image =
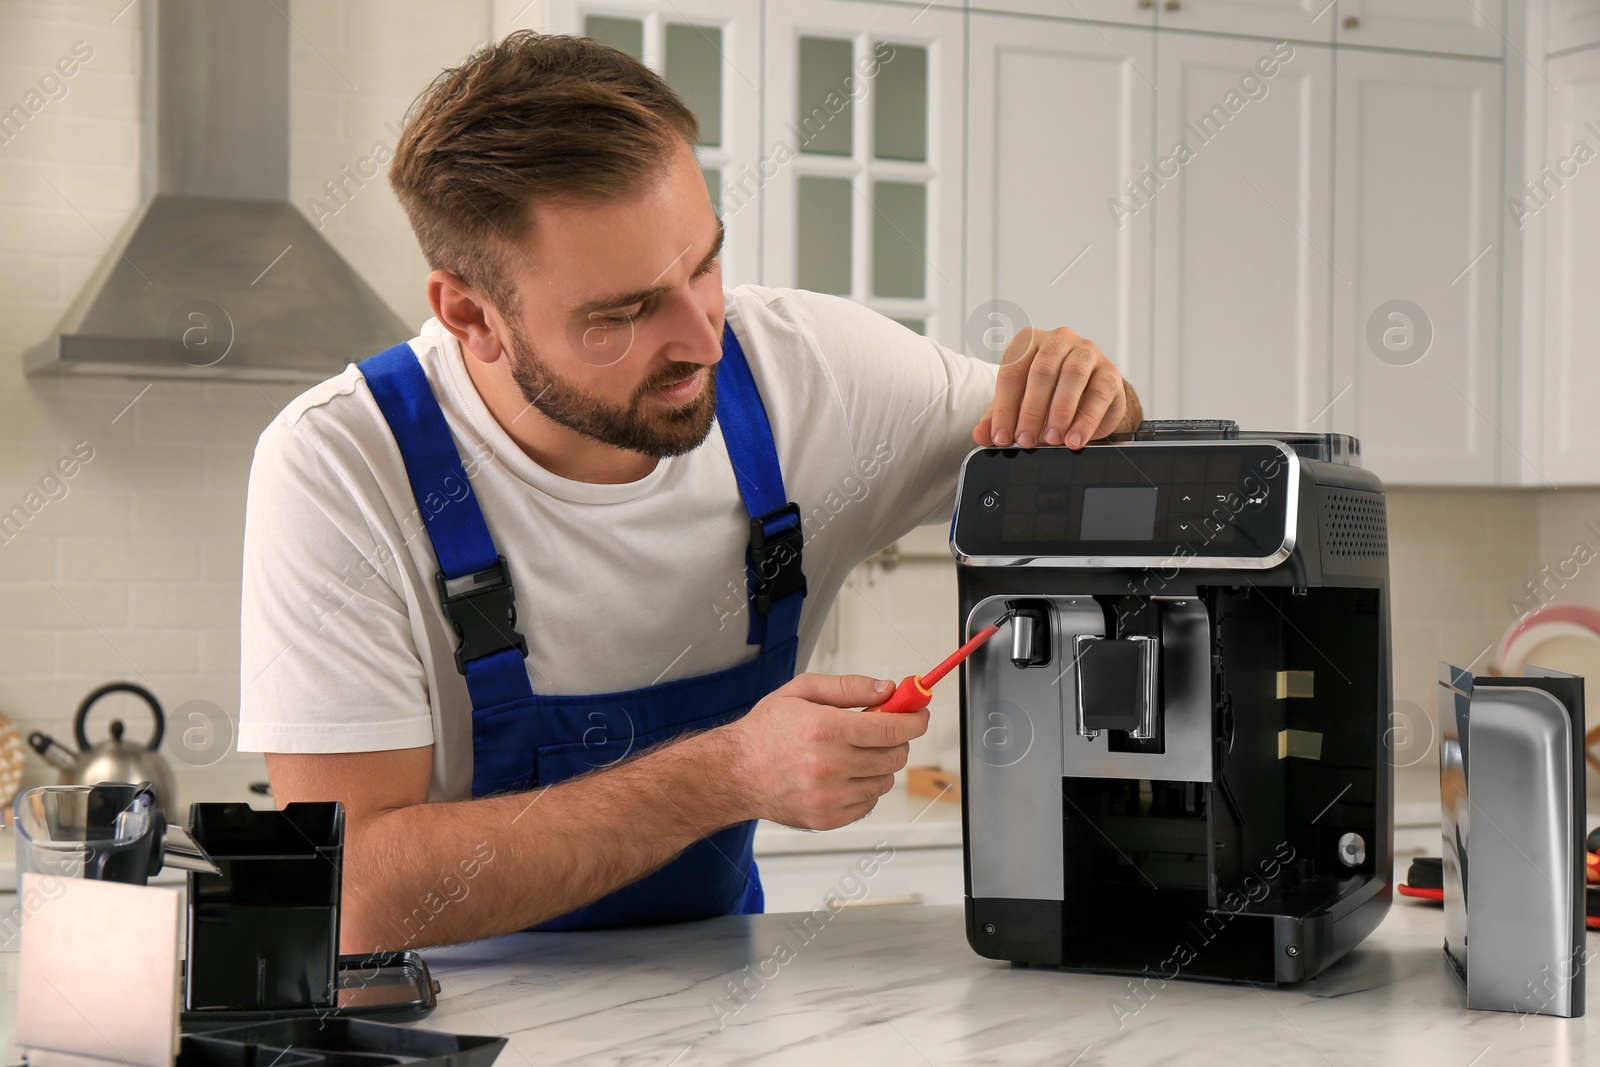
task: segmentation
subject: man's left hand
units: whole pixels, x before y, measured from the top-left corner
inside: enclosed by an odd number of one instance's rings
[[[1025,326],[1008,344],[998,376],[996,395],[972,434],[979,447],[1016,445],[1025,448],[1064,444],[1073,448],[1113,432],[1133,428],[1124,426],[1130,415],[1130,395],[1119,369],[1094,343],[1065,328],[1046,331]]]

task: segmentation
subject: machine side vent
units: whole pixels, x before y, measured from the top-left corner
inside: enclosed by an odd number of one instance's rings
[[[1380,494],[1345,490],[1324,490],[1321,495],[1321,518],[1325,552],[1332,557],[1350,559],[1382,559],[1387,554],[1387,530],[1385,500]]]

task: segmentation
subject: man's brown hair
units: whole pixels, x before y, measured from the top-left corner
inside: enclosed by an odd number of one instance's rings
[[[431,268],[452,272],[482,292],[505,314],[516,310],[508,260],[528,234],[529,205],[536,201],[594,202],[622,198],[639,191],[664,170],[678,139],[694,145],[699,136],[695,117],[658,75],[629,55],[588,38],[517,31],[474,52],[462,65],[443,71],[413,103],[388,175]]]

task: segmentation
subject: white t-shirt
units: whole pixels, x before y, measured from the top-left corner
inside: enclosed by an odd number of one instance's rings
[[[295,399],[261,435],[251,469],[244,544],[240,750],[273,752],[352,752],[434,746],[430,800],[471,796],[471,702],[454,660],[457,638],[441,609],[434,579],[438,565],[393,438],[359,370],[353,366]],[[432,319],[412,343],[456,441],[496,545],[509,562],[533,691],[569,695],[615,692],[712,672],[750,660],[744,562],[748,521],[719,428],[689,454],[661,460],[646,477],[626,484],[591,484],[557,477],[531,460],[493,419],[471,381],[457,340]],[[803,566],[809,586],[800,627],[799,665],[808,663],[831,604],[852,568],[923,522],[949,521],[960,460],[972,448],[971,431],[994,394],[996,366],[956,353],[848,300],[801,291],[742,286],[725,293],[728,319],[741,341],[771,423],[787,493],[804,514]]]

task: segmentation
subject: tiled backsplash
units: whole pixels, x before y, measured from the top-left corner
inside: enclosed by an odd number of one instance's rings
[[[171,708],[199,699],[231,712],[237,704],[239,566],[245,479],[254,439],[296,388],[124,380],[37,380],[21,375],[21,352],[47,335],[140,201],[138,90],[141,4],[8,0],[0,17],[0,109],[21,98],[80,40],[94,53],[23,125],[0,140],[0,511],[22,516],[0,532],[0,714],[65,739],[72,710],[91,688],[115,677],[146,683]],[[459,59],[480,39],[541,20],[541,5],[512,0],[297,0],[287,8],[293,21],[292,198],[408,322],[424,319],[423,261],[381,175],[369,179],[375,158],[386,157],[405,107],[434,70]],[[1600,566],[1570,566],[1580,540],[1600,551],[1600,491],[1396,490],[1391,492],[1396,698],[1432,715],[1435,660],[1470,661],[1492,643],[1541,581],[1548,596],[1600,604]],[[861,567],[840,597],[814,668],[901,677],[925,669],[953,646],[955,609],[954,565],[941,557],[943,531],[930,528],[914,539],[918,552],[890,567]],[[915,762],[953,763],[956,747],[954,688],[936,694],[934,728],[913,747]],[[1424,797],[1435,786],[1430,752],[1401,775],[1403,796]],[[137,706],[108,701],[105,709],[141,726]],[[231,756],[242,774],[259,774],[259,758]],[[47,776],[41,762],[30,757],[30,782]],[[75,459],[70,478],[58,463]]]

